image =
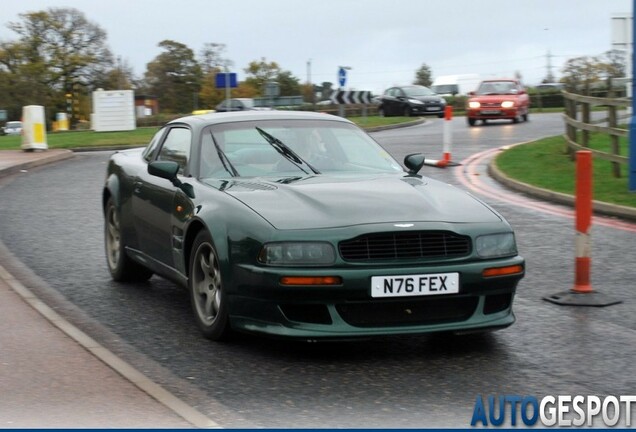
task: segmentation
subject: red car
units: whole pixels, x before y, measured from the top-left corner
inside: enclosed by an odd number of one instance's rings
[[[469,93],[469,97],[466,105],[466,115],[469,126],[474,126],[477,120],[481,120],[485,124],[488,120],[505,119],[509,119],[518,124],[519,120],[527,121],[528,117],[530,101],[527,92],[519,80],[513,79],[494,79],[482,81],[476,91]]]

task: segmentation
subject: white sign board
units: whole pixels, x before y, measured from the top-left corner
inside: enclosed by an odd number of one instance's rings
[[[93,93],[93,112],[91,116],[92,129],[98,132],[109,131],[127,131],[136,129],[134,98],[134,92],[131,90],[118,90],[110,91],[98,90]]]

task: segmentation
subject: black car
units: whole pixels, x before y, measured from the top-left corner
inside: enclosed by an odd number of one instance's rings
[[[381,97],[378,111],[381,116],[402,116],[425,115],[436,115],[442,119],[447,101],[427,87],[419,85],[404,86],[394,87],[387,89]]]

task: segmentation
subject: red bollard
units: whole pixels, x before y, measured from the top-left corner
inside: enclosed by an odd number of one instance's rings
[[[443,156],[442,160],[447,164],[451,161],[451,153],[452,133],[452,129],[451,125],[453,108],[449,105],[445,106],[444,117],[443,142]]]
[[[576,152],[576,185],[575,208],[576,214],[575,267],[575,282],[572,291],[579,293],[590,293],[593,291],[590,283],[591,253],[591,245],[590,230],[591,226],[593,194],[592,189],[592,152],[585,150],[581,150]]]
[[[576,152],[576,174],[575,219],[576,232],[575,247],[575,280],[574,285],[570,290],[545,297],[544,300],[559,305],[604,307],[620,303],[623,301],[593,290],[590,281],[591,255],[591,248],[590,231],[592,223],[593,204],[592,179],[592,152],[588,150],[581,150]]]

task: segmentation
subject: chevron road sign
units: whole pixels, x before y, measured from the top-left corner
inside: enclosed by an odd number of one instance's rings
[[[333,104],[345,105],[354,104],[370,104],[372,96],[370,91],[347,91],[339,90],[334,92],[330,99]]]

